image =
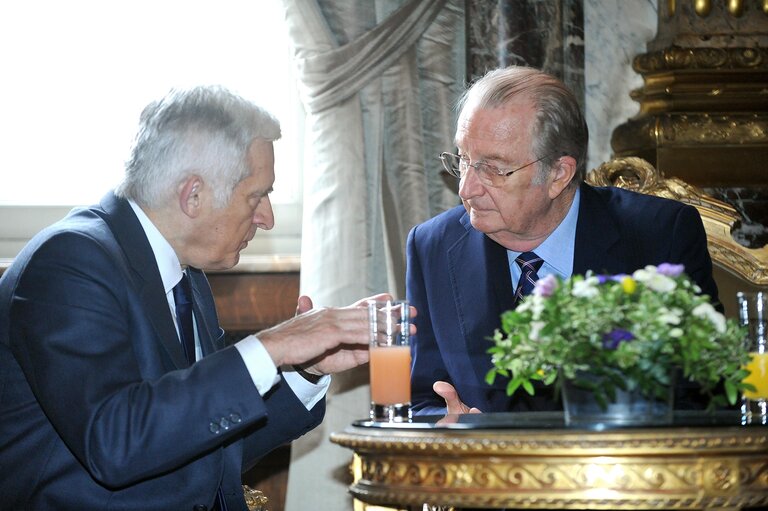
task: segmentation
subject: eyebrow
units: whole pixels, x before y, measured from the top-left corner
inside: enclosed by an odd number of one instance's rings
[[[489,154],[491,155],[486,155],[479,159],[478,161],[496,161],[506,163],[511,163],[507,158],[507,157],[497,154]],[[458,149],[461,154],[461,150],[457,147],[457,151]]]
[[[273,192],[274,190],[273,186],[271,186],[265,190],[256,190],[249,195],[254,196],[262,197],[266,196]]]

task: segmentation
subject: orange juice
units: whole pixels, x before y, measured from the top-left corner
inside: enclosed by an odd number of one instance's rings
[[[743,396],[749,399],[768,399],[768,352],[763,353],[751,352],[752,359],[745,367],[751,374],[743,382],[751,384],[756,388],[756,392],[745,391]]]
[[[409,403],[411,398],[410,377],[411,354],[409,346],[396,346],[384,347],[370,346],[370,376],[371,398],[373,403],[381,405],[389,405]]]

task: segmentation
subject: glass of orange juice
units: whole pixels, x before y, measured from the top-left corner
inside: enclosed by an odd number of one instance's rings
[[[368,301],[370,341],[370,379],[371,399],[370,418],[376,421],[406,422],[411,420],[411,397],[410,378],[411,374],[410,331],[410,311],[408,302],[404,300],[391,300],[387,301]]]
[[[762,292],[738,292],[737,296],[740,323],[748,328],[746,346],[751,356],[751,360],[744,368],[751,372],[743,381],[754,386],[755,391],[745,391],[742,397],[741,411],[742,415],[742,424],[768,424],[768,293]]]

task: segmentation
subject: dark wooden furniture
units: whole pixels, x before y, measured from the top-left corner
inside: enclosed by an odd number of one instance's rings
[[[240,272],[236,271],[208,273],[208,278],[215,297],[220,323],[233,342],[246,335],[260,331],[292,317],[295,313],[297,299],[299,295],[299,271],[271,272]],[[269,511],[283,511],[285,504],[290,456],[290,445],[286,445],[275,450],[260,461],[256,467],[244,474],[243,479],[244,484],[262,491],[269,501],[268,505]]]

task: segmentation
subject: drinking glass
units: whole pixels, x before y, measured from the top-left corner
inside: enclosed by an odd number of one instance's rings
[[[406,300],[368,301],[370,342],[370,379],[371,399],[370,418],[377,421],[406,422],[411,420],[411,391],[410,386],[411,360],[409,336],[410,330],[409,304]]]
[[[767,348],[768,340],[768,293],[762,292],[738,292],[737,297],[740,323],[748,328],[746,347],[752,357],[750,361],[745,368],[750,371],[750,375],[743,382],[752,384],[756,390],[743,392],[741,408],[742,424],[768,424],[768,352]]]

